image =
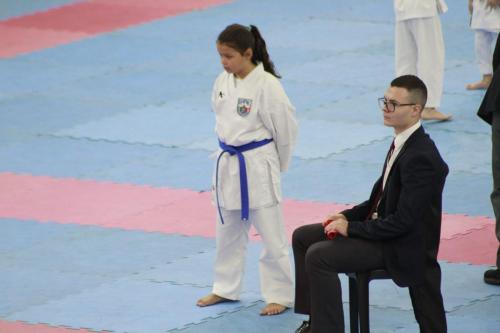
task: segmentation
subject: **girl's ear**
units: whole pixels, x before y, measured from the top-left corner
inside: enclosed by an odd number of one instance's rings
[[[253,56],[253,50],[251,48],[247,48],[243,54],[243,57],[251,61]]]

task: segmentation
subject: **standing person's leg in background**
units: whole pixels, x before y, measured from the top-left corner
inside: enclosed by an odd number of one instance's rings
[[[417,46],[415,42],[415,37],[413,34],[412,25],[412,20],[405,20],[403,21],[396,21],[395,30],[395,71],[397,77],[408,74],[417,75]]]
[[[493,113],[492,130],[492,160],[493,186],[494,188],[491,194],[491,200],[496,220],[496,237],[500,243],[500,110],[498,110]],[[485,272],[484,277],[485,282],[491,284],[500,285],[500,245],[498,246],[496,262],[497,268]]]
[[[444,44],[441,29],[440,18],[438,16],[430,18],[414,19],[396,21],[395,30],[395,68],[396,76],[406,75],[408,74],[415,75],[422,79],[428,88],[429,97],[426,107],[422,113],[422,119],[427,120],[438,120],[443,121],[451,119],[451,115],[446,115],[437,110],[440,105],[443,88],[444,62]]]
[[[493,54],[492,45],[493,41],[496,41],[498,33],[494,33],[484,30],[475,30],[475,50],[476,58],[482,78],[480,81],[466,85],[466,89],[471,90],[487,89],[492,79],[492,52]]]
[[[417,47],[417,76],[423,80],[428,89],[428,97],[426,105],[422,113],[422,120],[434,120],[445,121],[451,119],[451,115],[445,115],[437,109],[440,108],[443,91],[445,50],[441,24],[439,16],[412,20],[412,27]]]

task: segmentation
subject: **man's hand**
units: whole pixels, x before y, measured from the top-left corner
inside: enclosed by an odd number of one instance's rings
[[[324,231],[327,236],[327,237],[331,239],[335,237],[335,235],[339,234],[346,237],[348,236],[347,230],[348,228],[348,222],[344,215],[340,214],[336,214],[331,216],[324,222],[323,221]]]
[[[342,219],[346,220],[346,217],[342,214],[335,213],[327,216],[324,222],[322,223],[324,227],[333,221],[337,220],[338,219]]]

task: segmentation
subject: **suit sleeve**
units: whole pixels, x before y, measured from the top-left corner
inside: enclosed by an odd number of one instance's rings
[[[381,186],[382,178],[381,176],[374,185],[369,199],[349,209],[339,212],[344,215],[348,221],[365,221],[372,207],[373,203],[372,203],[375,199],[376,194],[376,190]]]
[[[348,233],[350,237],[357,237],[374,240],[386,240],[398,237],[423,226],[424,211],[432,208],[432,201],[439,178],[439,174],[440,170],[434,165],[431,157],[424,154],[419,154],[402,161],[398,167],[400,168],[401,186],[396,209],[393,213],[386,216],[368,221],[350,220],[348,227]]]
[[[296,140],[298,128],[297,122],[294,115],[295,110],[277,79],[270,82],[265,86],[261,97],[262,109],[260,113],[261,118],[265,126],[271,133],[278,152],[280,163],[280,171],[286,171],[289,165]]]

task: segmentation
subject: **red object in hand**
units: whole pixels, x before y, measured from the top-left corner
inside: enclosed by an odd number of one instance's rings
[[[331,240],[332,239],[336,237],[337,236],[337,232],[333,231],[331,231],[326,234],[327,238]],[[323,226],[325,227],[333,221],[329,219],[324,222],[323,221]]]

